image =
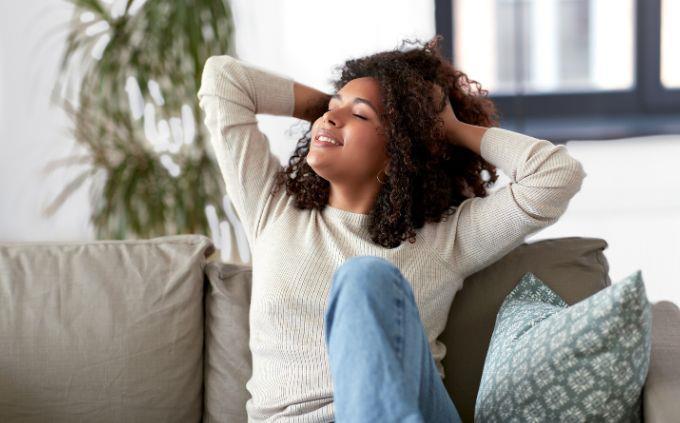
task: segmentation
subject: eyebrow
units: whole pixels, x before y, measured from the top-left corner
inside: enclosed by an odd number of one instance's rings
[[[376,114],[379,114],[377,110],[372,103],[368,100],[364,98],[359,97],[355,97],[353,101],[351,102],[356,103],[364,103],[371,107]],[[342,96],[341,95],[336,93],[331,96],[331,99],[335,99],[342,100]]]

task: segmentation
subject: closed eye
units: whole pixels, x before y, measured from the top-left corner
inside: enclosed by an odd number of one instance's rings
[[[363,120],[369,120],[365,117],[357,114],[353,114],[353,116],[355,116]],[[329,107],[327,110],[328,111],[332,111]]]

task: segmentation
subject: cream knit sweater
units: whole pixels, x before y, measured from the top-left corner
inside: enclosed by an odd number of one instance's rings
[[[268,137],[258,129],[256,113],[292,116],[294,108],[293,79],[226,55],[210,57],[205,64],[198,97],[227,192],[245,229],[252,252],[252,290],[249,317],[253,373],[245,386],[251,395],[246,405],[249,421],[330,422],[334,420],[333,393],[324,337],[324,317],[333,271],[348,258],[357,255],[373,255],[385,258],[396,265],[411,283],[420,314],[440,376],[445,377],[441,362],[446,352],[445,346],[436,339],[443,332],[453,298],[467,276],[493,263],[525,241],[525,237],[556,222],[565,211],[571,198],[580,190],[585,173],[580,162],[568,154],[565,146],[493,126],[484,133],[480,155],[511,178],[511,182],[484,198],[475,197],[463,201],[447,220],[426,225],[417,231],[417,243],[403,242],[398,248],[388,249],[373,243],[365,227],[369,216],[327,206],[323,212],[295,209],[293,198],[282,189],[272,198],[269,194],[280,163],[270,150]]]

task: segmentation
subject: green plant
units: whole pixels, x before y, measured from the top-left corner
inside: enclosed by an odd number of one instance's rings
[[[211,204],[221,211],[223,191],[219,169],[206,147],[208,138],[196,98],[204,62],[213,54],[232,54],[233,23],[229,5],[223,0],[131,0],[111,4],[98,0],[65,0],[75,7],[52,101],[60,103],[72,121],[74,140],[88,152],[52,162],[47,166],[89,164],[88,168],[77,175],[43,212],[50,216],[82,183],[91,178],[93,183],[90,193],[93,211],[91,217],[98,239],[146,238],[182,233],[209,233],[205,209]],[[77,101],[71,101],[60,93],[75,75],[78,79]]]

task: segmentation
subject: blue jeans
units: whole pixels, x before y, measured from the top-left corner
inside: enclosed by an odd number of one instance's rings
[[[324,315],[325,337],[333,382],[335,419],[340,423],[381,422],[433,422],[460,422],[461,420],[437,370],[418,311],[410,284],[397,267],[388,261],[377,256],[355,256],[347,260],[333,274],[328,306]]]

